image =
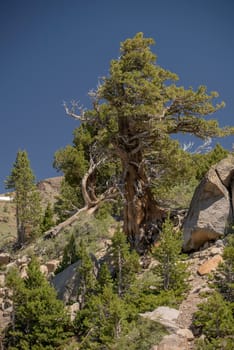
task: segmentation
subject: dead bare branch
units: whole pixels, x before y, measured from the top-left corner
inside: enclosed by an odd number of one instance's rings
[[[68,107],[65,101],[63,103],[64,108],[67,115],[77,120],[81,121],[85,121],[88,119],[85,116],[85,109],[84,111],[83,107],[79,106],[79,104],[78,102],[73,100],[72,102],[71,100],[71,108]],[[76,114],[76,110],[80,111],[81,112],[80,115]]]

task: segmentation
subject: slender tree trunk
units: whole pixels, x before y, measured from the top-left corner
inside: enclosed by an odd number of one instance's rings
[[[17,221],[17,246],[18,244],[20,248],[21,247],[25,241],[25,228],[23,224],[19,218],[19,210],[17,205],[16,213],[17,211],[16,215]]]
[[[115,337],[118,339],[120,337],[122,329],[121,328],[121,322],[118,318],[118,320],[116,320],[115,329]]]
[[[122,258],[120,248],[119,246],[118,253],[118,296],[121,297],[122,295]]]
[[[26,237],[25,228],[23,224],[21,224],[18,230],[18,244],[20,247],[24,244],[26,239],[25,239]]]

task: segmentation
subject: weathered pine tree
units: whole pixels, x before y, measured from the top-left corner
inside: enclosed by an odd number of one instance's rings
[[[102,154],[102,160],[109,155],[114,159],[119,158],[122,168],[122,175],[120,187],[124,200],[124,230],[133,247],[142,252],[152,243],[157,235],[166,216],[165,211],[161,209],[152,194],[151,187],[152,179],[163,175],[163,163],[168,161],[168,157],[162,156],[165,150],[165,145],[173,142],[169,135],[181,133],[187,133],[192,134],[202,139],[215,136],[222,136],[233,133],[233,128],[219,128],[218,121],[204,118],[220,109],[224,104],[214,104],[213,100],[219,95],[214,92],[208,94],[205,86],[200,86],[197,90],[189,89],[176,85],[177,75],[166,70],[156,64],[156,57],[149,47],[154,44],[154,40],[150,38],[145,38],[142,33],[138,33],[132,39],[128,39],[121,44],[119,58],[111,61],[109,74],[99,85],[96,91],[90,92],[93,100],[93,109],[88,111],[77,114],[72,105],[71,109],[65,106],[67,114],[82,121],[85,125],[89,125],[96,134],[93,143],[95,154]],[[98,164],[98,159],[92,156],[93,168],[95,168],[94,163]],[[173,153],[170,157],[173,161]],[[90,175],[86,172],[86,177]]]
[[[18,151],[17,156],[10,175],[6,181],[6,189],[13,189],[15,192],[14,198],[16,206],[17,233],[18,239],[17,244],[20,246],[26,242],[30,238],[31,238],[40,232],[41,212],[40,197],[35,184],[35,177],[30,166],[28,155],[26,151]]]

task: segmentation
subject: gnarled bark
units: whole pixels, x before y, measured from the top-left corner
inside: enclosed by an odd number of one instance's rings
[[[128,120],[121,119],[119,125],[120,135],[122,135],[113,146],[115,150],[122,162],[123,174],[124,210],[124,230],[132,247],[140,253],[143,253],[148,250],[157,237],[159,233],[166,214],[164,210],[158,206],[152,195],[144,166],[143,158],[142,143],[141,138],[148,135],[136,135],[133,129],[131,132],[131,126]]]
[[[134,163],[136,164],[130,163],[131,164],[125,165],[127,168],[124,180],[124,195],[125,199],[124,210],[124,230],[127,235],[132,247],[141,253],[148,249],[155,240],[159,232],[165,216],[165,211],[160,208],[155,201],[150,191],[145,174],[140,164]]]

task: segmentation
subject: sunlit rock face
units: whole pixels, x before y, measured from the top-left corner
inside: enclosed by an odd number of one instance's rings
[[[225,235],[228,231],[233,221],[234,193],[234,156],[229,156],[213,166],[211,167],[196,189],[190,205],[188,213],[183,225],[184,241],[183,247],[184,251],[198,250],[206,241],[215,240]]]

